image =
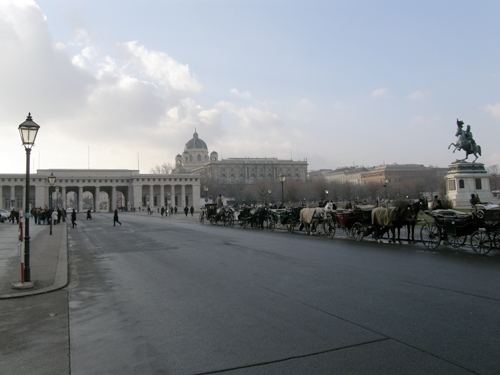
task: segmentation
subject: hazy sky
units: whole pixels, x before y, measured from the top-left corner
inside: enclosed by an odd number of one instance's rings
[[[445,167],[465,152],[454,153],[446,147],[455,140],[456,117],[471,125],[475,140],[484,149],[480,161],[487,165],[500,164],[500,48],[500,1],[422,0],[367,1],[345,0],[52,0],[0,0],[0,127],[2,143],[1,172],[25,173],[25,154],[17,128],[29,112],[41,127],[33,153],[34,168],[137,168],[139,155],[141,173],[148,173],[152,166],[173,161],[195,131],[219,157],[274,157],[309,161],[309,169],[335,168],[347,165],[371,166],[386,163],[415,163]]]

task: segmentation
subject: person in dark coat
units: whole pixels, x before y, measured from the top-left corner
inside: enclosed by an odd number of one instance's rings
[[[120,222],[118,217],[118,213],[117,209],[115,209],[114,213],[113,222],[115,227],[116,223],[119,223],[121,227],[121,222]]]
[[[73,229],[76,225],[77,227],[76,218],[76,212],[74,208],[73,207],[73,212],[72,210],[71,217],[72,227]]]
[[[189,209],[187,205],[186,205],[184,209],[184,211],[187,218],[189,210]]]
[[[195,207],[191,206],[190,209],[191,216],[193,216],[194,212],[194,208]]]

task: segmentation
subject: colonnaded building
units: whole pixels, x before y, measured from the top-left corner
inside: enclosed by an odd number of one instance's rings
[[[43,207],[51,205],[67,208],[74,208],[79,212],[90,209],[95,212],[105,212],[112,211],[116,208],[135,209],[149,207],[153,208],[170,205],[180,207],[197,205],[200,197],[200,186],[199,175],[193,174],[171,174],[167,175],[153,174],[140,174],[138,170],[121,170],[87,169],[76,170],[62,169],[40,169],[30,175],[30,184],[29,201],[30,207]],[[26,186],[25,174],[0,174],[0,193],[2,198],[1,206],[6,209],[24,210],[25,206]],[[49,183],[49,178],[52,174],[56,179],[52,187]]]
[[[198,208],[200,200],[200,177],[222,183],[253,183],[259,180],[278,181],[279,175],[284,174],[287,178],[303,182],[307,180],[307,161],[282,160],[275,158],[232,158],[219,160],[218,155],[214,150],[209,156],[207,144],[194,131],[193,138],[186,143],[183,154],[175,157],[176,167],[172,174],[141,174],[138,170],[116,169],[40,169],[30,175],[29,206],[34,207],[57,206],[67,208],[74,208],[79,212],[90,209],[95,212],[105,212],[112,211],[116,208],[135,209],[150,207],[156,209],[162,206],[176,206],[181,209],[186,206]],[[25,174],[0,174],[1,208],[23,210],[26,206],[26,185]],[[51,175],[55,176],[55,183],[51,186],[48,179]]]
[[[219,159],[217,151],[213,151],[209,154],[207,144],[200,138],[195,130],[193,138],[186,143],[183,153],[176,156],[175,161],[175,172],[180,173],[193,173],[200,174],[202,179],[215,181],[219,183],[228,183],[251,184],[263,180],[270,182],[274,182],[279,181],[279,176],[283,174],[289,179],[293,179],[299,182],[303,182],[307,181],[307,160],[302,160],[298,161],[283,159],[262,157],[258,158],[237,158]]]

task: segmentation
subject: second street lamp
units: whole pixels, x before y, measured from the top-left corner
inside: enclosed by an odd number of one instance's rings
[[[49,204],[50,206],[48,211],[49,215],[48,221],[49,219],[50,223],[50,235],[52,235],[52,224],[53,226],[52,219],[53,206],[52,202],[53,202],[52,196],[52,192],[50,191],[50,187],[54,187],[53,186],[56,180],[56,177],[55,177],[52,172],[51,174],[48,178],[49,185],[49,192],[50,200]]]
[[[284,208],[284,183],[286,179],[286,175],[285,174],[281,174],[277,177],[279,177],[279,181],[281,182],[282,188],[282,205]]]

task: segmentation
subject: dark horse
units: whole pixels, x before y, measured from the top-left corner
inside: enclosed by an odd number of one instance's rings
[[[372,210],[371,216],[374,233],[375,237],[379,243],[382,243],[381,238],[384,233],[390,230],[392,235],[392,241],[389,237],[389,243],[395,243],[396,240],[395,235],[396,226],[403,218],[407,216],[410,209],[410,205],[408,204],[387,208],[378,207]]]
[[[401,220],[395,221],[395,226],[398,231],[398,240],[400,244],[401,242],[400,234],[402,226],[406,226],[407,230],[407,239],[408,243],[416,242],[414,234],[415,230],[416,223],[418,222],[418,215],[420,211],[424,211],[428,209],[428,202],[425,197],[417,200],[409,204],[406,216],[401,217]]]

